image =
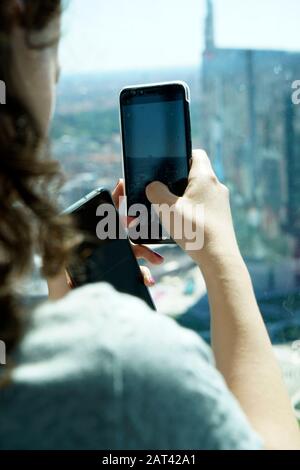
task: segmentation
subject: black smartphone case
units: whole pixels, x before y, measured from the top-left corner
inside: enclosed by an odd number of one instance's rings
[[[126,186],[127,188],[126,174],[125,165],[126,167],[124,149],[125,147],[124,140],[123,123],[121,110],[123,95],[125,93],[132,90],[138,90],[142,88],[149,87],[162,87],[167,85],[176,84],[183,86],[185,99],[184,103],[184,107],[185,127],[186,133],[185,137],[186,141],[187,153],[190,157],[188,159],[192,156],[192,142],[191,131],[190,108],[190,95],[189,88],[185,82],[179,81],[173,81],[175,82],[162,83],[143,85],[137,85],[130,87],[126,87],[121,90],[119,100],[119,114],[121,137],[122,151],[123,173],[125,185],[125,193],[127,193]],[[142,239],[134,240],[134,243],[141,244],[175,244],[174,240],[171,238],[165,239],[154,239],[156,240]],[[187,166],[189,169],[189,161]]]

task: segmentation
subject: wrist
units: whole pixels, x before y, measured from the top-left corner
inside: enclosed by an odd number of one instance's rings
[[[203,274],[204,278],[208,280],[212,277],[217,278],[231,277],[232,274],[238,271],[245,270],[246,266],[241,254],[238,248],[232,251],[212,252],[208,252],[204,253],[196,261]]]

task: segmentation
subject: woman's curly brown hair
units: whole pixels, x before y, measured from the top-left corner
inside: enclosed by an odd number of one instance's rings
[[[11,53],[10,33],[17,21],[26,30],[26,36],[33,32],[42,30],[54,16],[60,13],[61,5],[60,0],[29,0],[23,1],[22,15],[17,14],[17,0],[1,0],[0,7],[0,78],[6,85],[6,104],[0,105],[0,339],[4,341],[8,352],[14,348],[20,337],[22,330],[15,287],[21,277],[31,270],[33,255],[38,250],[44,261],[44,274],[48,276],[55,275],[65,263],[73,241],[72,230],[68,220],[60,215],[57,204],[52,200],[61,181],[58,163],[48,158],[47,143],[43,141],[32,116],[26,107],[16,96],[10,76]]]

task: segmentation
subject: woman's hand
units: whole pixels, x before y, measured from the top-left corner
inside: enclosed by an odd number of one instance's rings
[[[49,295],[49,300],[57,300],[63,297],[72,289],[72,283],[66,271],[62,270],[55,278],[47,279]],[[164,259],[160,254],[143,245],[136,245],[132,243],[133,251],[137,259],[141,259],[145,260],[151,264],[156,265],[163,263]],[[122,179],[120,179],[117,184],[112,193],[112,198],[117,209],[118,210],[124,196],[124,183]],[[150,270],[147,266],[141,266],[140,268],[142,273],[145,285],[149,287],[153,286],[155,283]],[[130,222],[130,218],[122,219],[122,220],[125,225]]]
[[[170,227],[171,235],[175,240],[201,267],[206,283],[210,306],[212,346],[217,367],[223,375],[231,392],[235,395],[254,428],[263,437],[265,449],[300,449],[299,430],[281,374],[273,352],[272,346],[256,301],[249,274],[240,254],[236,240],[231,215],[228,190],[218,180],[204,151],[196,150],[193,154],[187,189],[181,198],[174,196],[163,183],[153,182],[146,189],[148,199],[155,204],[174,205],[174,212],[183,216],[184,221],[192,222],[196,233],[204,233],[204,244],[202,249],[190,251],[186,247],[190,241],[186,237],[176,238],[174,222]],[[204,218],[193,215],[193,209],[202,203],[204,210]]]
[[[216,177],[207,154],[202,150],[193,150],[191,164],[186,191],[182,197],[178,197],[171,193],[167,187],[162,182],[153,182],[146,187],[146,195],[151,203],[159,205],[164,204],[174,209],[174,213],[178,218],[172,216],[170,225],[166,226],[164,222],[164,209],[161,210],[163,224],[174,240],[203,268],[211,266],[212,262],[219,262],[240,254],[234,231],[230,207],[228,190]],[[191,244],[191,240],[186,238],[183,229],[186,223],[193,227],[193,232],[198,239],[204,241],[198,249],[188,248]],[[183,227],[178,231],[177,225],[181,223]],[[177,237],[176,228],[178,233],[182,232],[183,236]],[[202,210],[197,212],[197,208]]]
[[[138,245],[131,242],[132,248],[135,255],[137,259],[143,259],[154,265],[158,265],[163,263],[164,259],[160,254],[155,251],[144,245]],[[124,180],[120,178],[118,182],[112,193],[112,197],[115,205],[117,209],[119,209],[125,194],[124,189]],[[148,267],[144,266],[140,267],[142,273],[145,285],[149,287],[155,285],[155,282]],[[123,223],[126,227],[134,218],[126,217],[121,217]]]

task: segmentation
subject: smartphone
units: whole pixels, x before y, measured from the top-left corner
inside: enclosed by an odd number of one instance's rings
[[[134,215],[134,210],[131,214],[130,209],[137,204],[141,204],[147,208],[147,217],[143,214],[138,214],[139,224],[139,231],[135,227],[134,236],[130,230],[129,235],[135,243],[173,243],[172,239],[160,228],[158,232],[152,229],[158,220],[145,194],[145,189],[148,183],[158,180],[166,184],[172,192],[179,196],[183,194],[187,184],[190,157],[192,152],[190,114],[189,104],[190,96],[188,85],[183,82],[169,82],[163,83],[125,87],[120,91],[120,118],[123,158],[123,168],[127,201],[127,210],[129,215]]]
[[[64,211],[73,217],[75,225],[82,237],[82,241],[72,255],[67,271],[74,288],[87,284],[104,281],[109,283],[118,291],[132,295],[142,299],[149,305],[151,309],[156,310],[150,292],[144,284],[141,271],[133,252],[131,245],[109,191],[103,188],[98,188]],[[110,217],[111,231],[107,229],[108,213]],[[98,232],[101,226],[101,233]]]

